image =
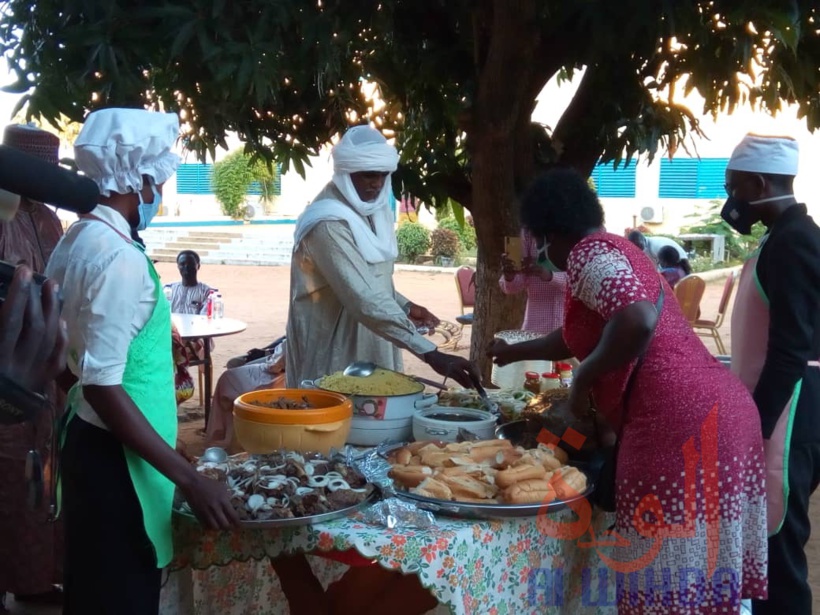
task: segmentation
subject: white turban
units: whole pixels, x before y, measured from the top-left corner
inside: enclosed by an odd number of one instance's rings
[[[347,222],[363,258],[370,263],[377,263],[396,259],[398,252],[394,226],[394,217],[389,205],[392,188],[391,176],[387,177],[380,193],[373,201],[362,201],[352,182],[351,174],[359,172],[380,172],[392,174],[397,168],[399,157],[396,150],[380,132],[368,126],[357,126],[348,130],[332,151],[334,170],[332,181],[347,203],[342,203],[337,199],[324,198],[324,192],[308,206],[298,220],[295,231],[294,251],[315,225],[324,220],[342,220]],[[372,222],[373,227],[365,220],[368,216]]]
[[[747,134],[734,150],[727,166],[727,170],[757,173],[796,176],[798,171],[799,150],[797,141],[788,137],[778,137]]]
[[[138,191],[143,188],[143,175],[150,176],[155,184],[162,184],[175,174],[181,158],[171,151],[179,135],[179,117],[173,113],[154,112],[137,109],[113,108],[96,111],[88,116],[75,143],[75,158],[79,170],[96,182],[102,196],[110,196],[111,192],[126,194]]]

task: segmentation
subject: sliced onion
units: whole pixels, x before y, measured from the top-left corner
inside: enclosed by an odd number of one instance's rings
[[[326,486],[329,482],[331,480],[329,476],[325,475],[326,476],[309,477],[308,481],[308,485],[312,487],[322,487]]]
[[[328,483],[327,487],[329,491],[334,492],[338,490],[343,489],[350,490],[350,485],[344,480],[340,478],[332,480]]]
[[[314,490],[313,488],[307,487],[298,487],[296,491],[296,495],[302,496],[313,492]]]
[[[304,471],[306,475],[311,476],[315,473],[315,470],[313,466],[314,465],[308,464],[304,467]]]
[[[247,503],[247,508],[252,512],[254,512],[260,508],[265,504],[265,499],[263,496],[256,494],[249,496]]]

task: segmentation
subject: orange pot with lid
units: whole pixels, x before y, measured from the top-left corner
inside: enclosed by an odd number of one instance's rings
[[[317,452],[328,454],[331,448],[342,449],[350,430],[353,408],[351,400],[340,394],[325,391],[302,389],[272,389],[255,391],[241,395],[234,403],[234,426],[237,442],[248,452],[254,454],[267,454],[283,449],[301,452]],[[307,401],[312,407],[307,409],[284,409],[273,407],[280,398],[295,402]]]

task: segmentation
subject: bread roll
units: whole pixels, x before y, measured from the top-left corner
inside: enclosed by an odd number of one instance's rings
[[[433,475],[432,469],[426,466],[415,466],[396,464],[391,469],[388,474],[393,479],[402,486],[408,489],[417,486],[426,478]]]
[[[433,477],[428,477],[417,487],[410,492],[423,496],[445,500],[453,500],[453,494],[449,486]]]
[[[587,487],[587,479],[583,472],[574,467],[564,466],[550,477],[550,482],[555,490],[558,497],[562,499],[569,498],[583,493]]]
[[[510,467],[523,456],[522,452],[516,449],[508,448],[510,449],[503,449],[497,452],[495,457],[492,461],[492,466],[497,469],[505,469]]]
[[[444,446],[435,441],[422,441],[409,444],[407,447],[414,455],[422,456],[426,452],[441,452]]]
[[[553,487],[545,480],[533,479],[519,482],[509,487],[503,491],[502,496],[503,501],[512,504],[533,504],[538,503],[547,504],[553,501],[556,497],[556,493]]]
[[[395,452],[395,463],[406,465],[410,464],[412,457],[412,452],[406,447],[402,447]]]
[[[471,498],[487,498],[494,497],[497,493],[496,487],[485,482],[468,475],[456,476],[439,475],[439,480],[449,487],[453,495],[454,499],[458,500],[462,497]]]
[[[486,440],[469,442],[470,446],[470,450],[474,450],[481,449],[486,447],[493,448],[514,448],[512,444],[509,440],[505,439],[492,439],[490,440]]]
[[[495,483],[500,488],[505,489],[519,482],[527,480],[536,479],[545,480],[546,471],[542,465],[521,465],[504,470],[499,471],[495,477]]]
[[[422,464],[435,468],[444,467],[451,467],[455,465],[452,460],[453,454],[445,451],[424,451],[421,455]]]

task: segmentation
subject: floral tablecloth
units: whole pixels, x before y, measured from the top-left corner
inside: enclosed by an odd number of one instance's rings
[[[323,524],[277,530],[245,530],[228,533],[204,532],[195,521],[180,517],[175,518],[176,559],[162,594],[162,614],[233,615],[288,613],[288,608],[268,559],[284,552],[306,552],[354,549],[384,567],[418,575],[422,584],[454,613],[490,615],[543,613],[614,615],[615,574],[606,570],[594,548],[583,548],[578,541],[553,538],[536,517],[501,521],[475,522],[437,517],[435,526],[422,530],[392,529],[366,524],[359,515]],[[319,558],[310,558],[315,572],[325,586],[342,575],[346,566]],[[602,531],[613,522],[611,515],[597,514],[592,521],[595,531]],[[574,513],[566,510],[545,515],[554,522],[572,522]]]

